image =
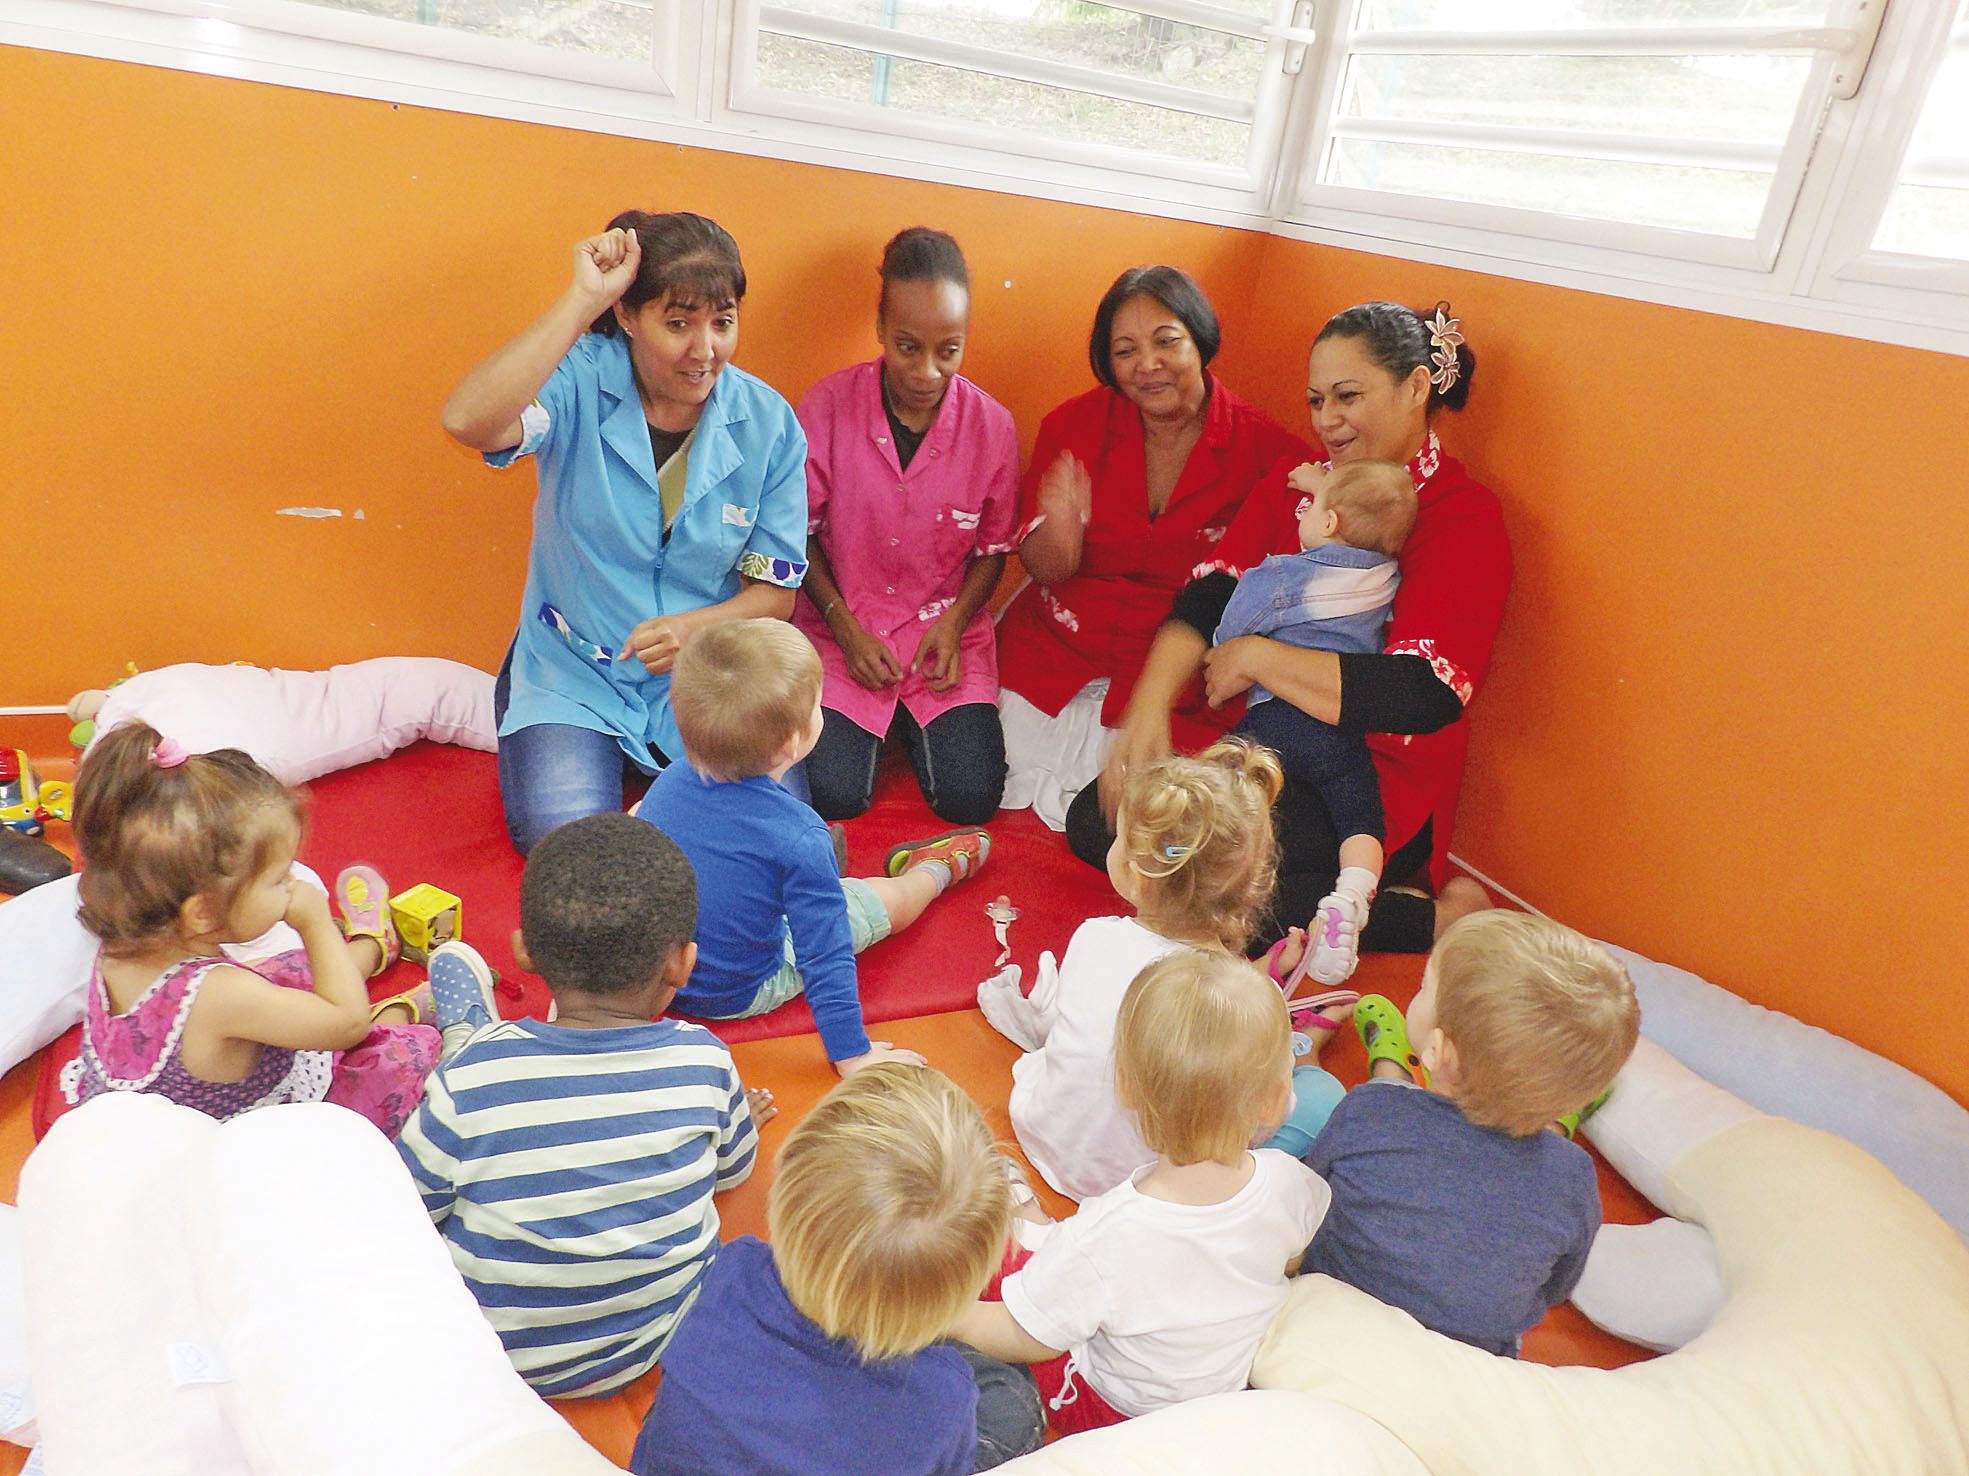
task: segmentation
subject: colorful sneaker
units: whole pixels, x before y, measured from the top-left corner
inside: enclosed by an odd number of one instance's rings
[[[429,984],[434,1003],[435,1025],[446,1034],[462,1025],[473,1032],[500,1019],[495,994],[496,976],[478,952],[469,944],[455,940],[439,945],[429,958]]]
[[[369,976],[375,978],[401,958],[401,943],[390,912],[388,883],[373,866],[356,864],[344,868],[337,876],[333,892],[334,901],[342,919],[342,929],[346,938],[370,937],[377,940],[383,951],[382,960]]]
[[[1359,936],[1368,914],[1369,900],[1350,892],[1336,890],[1322,900],[1317,909],[1309,933],[1310,956],[1305,971],[1315,981],[1332,987],[1344,983],[1358,967]]]
[[[1612,1094],[1614,1087],[1610,1086],[1584,1107],[1565,1114],[1556,1119],[1554,1126],[1569,1140],[1574,1139],[1581,1123],[1594,1114],[1603,1106]]]
[[[930,862],[941,862],[948,867],[953,882],[965,880],[980,870],[988,856],[991,842],[988,831],[977,828],[967,828],[952,831],[930,839],[899,844],[888,853],[884,865],[885,875],[896,878],[917,866]]]
[[[1399,1066],[1413,1078],[1419,1064],[1408,1038],[1405,1017],[1393,1001],[1382,995],[1369,995],[1360,999],[1354,1009],[1353,1022],[1365,1048],[1370,1074],[1376,1061],[1387,1060]]]

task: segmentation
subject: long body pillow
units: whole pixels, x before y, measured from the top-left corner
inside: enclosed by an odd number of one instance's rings
[[[111,689],[95,719],[98,736],[125,721],[142,720],[195,753],[231,747],[244,749],[285,783],[293,784],[381,757],[422,738],[490,752],[497,749],[493,705],[494,678],[475,668],[440,658],[389,657],[367,660],[317,671],[181,664],[140,673]]]
[[[520,1379],[452,1263],[392,1145],[356,1114],[322,1103],[265,1107],[222,1124],[155,1096],[106,1095],[61,1118],[29,1161],[22,1178],[30,1343],[47,1469],[70,1476],[621,1476]]]
[[[1642,1033],[1700,1077],[1763,1112],[1828,1132],[1854,1143],[1885,1164],[1969,1242],[1969,1111],[1920,1076],[1829,1032],[1749,1002],[1690,973],[1607,944],[1631,972],[1642,1011]]]

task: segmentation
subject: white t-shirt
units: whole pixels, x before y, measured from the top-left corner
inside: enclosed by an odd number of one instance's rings
[[[1324,1217],[1331,1197],[1325,1182],[1299,1161],[1278,1150],[1259,1149],[1250,1181],[1227,1201],[1207,1206],[1177,1204],[1145,1195],[1135,1186],[1146,1167],[1122,1185],[1088,1201],[1050,1233],[1025,1265],[1002,1283],[1005,1307],[1026,1333],[1050,1347],[1068,1349],[1080,1374],[1115,1409],[1132,1417],[1184,1400],[1245,1388],[1259,1342],[1288,1297],[1286,1265],[1306,1248]]]
[[[1145,966],[1185,946],[1153,933],[1132,918],[1104,917],[1086,920],[1073,934],[1058,973],[1058,1015],[1041,1050],[1025,1054],[1014,1064],[1009,1110],[1016,1137],[1031,1162],[1057,1191],[1079,1201],[1116,1187],[1134,1170],[1155,1161],[1156,1155],[1144,1144],[1133,1119],[1116,1100],[1113,1079],[1113,1050],[1119,1009],[1128,986]]]

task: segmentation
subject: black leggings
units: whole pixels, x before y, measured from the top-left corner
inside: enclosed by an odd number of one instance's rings
[[[1280,848],[1279,875],[1269,911],[1262,916],[1251,946],[1254,955],[1280,939],[1290,927],[1308,925],[1318,905],[1332,890],[1338,876],[1338,834],[1315,788],[1288,778],[1272,813]],[[1360,938],[1363,952],[1425,953],[1434,945],[1435,899],[1384,890],[1376,898]],[[1090,784],[1075,797],[1067,815],[1066,834],[1073,853],[1092,865],[1103,867],[1114,836],[1101,813],[1097,784]],[[1420,830],[1390,853],[1382,875],[1385,886],[1404,885],[1425,876],[1433,848],[1432,820],[1425,820]]]

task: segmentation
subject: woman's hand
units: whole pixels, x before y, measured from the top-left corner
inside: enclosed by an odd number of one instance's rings
[[[933,622],[924,633],[911,663],[910,671],[924,670],[930,690],[939,694],[947,691],[957,683],[962,673],[961,645],[965,629],[946,615]]]
[[[1168,711],[1130,714],[1125,719],[1117,740],[1106,758],[1098,780],[1098,790],[1103,814],[1110,829],[1114,828],[1122,791],[1129,774],[1168,756],[1173,748]]]
[[[843,606],[834,632],[846,659],[851,677],[867,689],[878,691],[896,685],[904,675],[901,665],[888,643],[868,630]]]
[[[1076,537],[1091,521],[1092,481],[1086,466],[1070,452],[1064,452],[1043,472],[1037,495],[1038,507],[1048,518],[1074,530]]]
[[[1258,663],[1272,642],[1262,636],[1240,636],[1212,648],[1204,658],[1204,682],[1206,699],[1212,708],[1217,708],[1246,691],[1259,680]]]
[[[616,659],[623,660],[633,656],[641,662],[651,674],[667,674],[673,667],[688,629],[681,617],[659,616],[643,621],[633,630]]]
[[[618,301],[635,279],[640,265],[641,252],[639,236],[631,229],[619,228],[580,242],[575,249],[573,290],[591,300],[597,313]]]

